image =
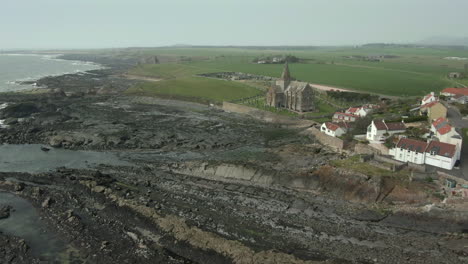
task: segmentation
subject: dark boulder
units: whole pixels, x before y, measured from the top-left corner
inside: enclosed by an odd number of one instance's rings
[[[21,103],[13,105],[8,106],[0,112],[0,116],[2,119],[11,118],[22,118],[27,117],[34,113],[36,113],[40,111],[39,107],[36,104],[28,102],[26,103]]]
[[[11,206],[7,205],[5,206],[1,206],[0,209],[0,219],[5,219],[9,217],[10,216],[10,212],[12,208]]]

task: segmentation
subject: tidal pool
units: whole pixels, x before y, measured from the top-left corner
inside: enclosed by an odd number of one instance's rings
[[[62,167],[77,169],[93,168],[101,164],[119,166],[129,166],[132,164],[120,157],[118,153],[110,152],[86,151],[76,150],[57,149],[46,147],[50,150],[46,151],[42,150],[43,145],[35,144],[23,144],[19,145],[0,145],[0,172],[18,172],[37,173],[50,171]]]

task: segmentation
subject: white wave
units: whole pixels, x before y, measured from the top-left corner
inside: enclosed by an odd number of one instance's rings
[[[7,128],[8,126],[9,125],[4,125],[5,120],[3,119],[4,120],[0,120],[0,128]]]
[[[3,109],[7,107],[8,105],[8,103],[2,103],[4,104],[0,104],[0,109]]]

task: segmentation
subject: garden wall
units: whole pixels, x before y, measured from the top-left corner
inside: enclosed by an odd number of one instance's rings
[[[369,155],[374,154],[381,154],[381,151],[378,150],[366,144],[358,143],[357,143],[354,148],[354,152],[357,154],[365,154]]]
[[[344,149],[345,145],[344,141],[340,139],[335,137],[329,136],[323,133],[318,129],[314,127],[311,127],[305,131],[306,134],[313,135],[320,143],[333,149],[336,151],[340,152]]]

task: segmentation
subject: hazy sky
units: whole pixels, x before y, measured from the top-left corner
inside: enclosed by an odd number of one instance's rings
[[[468,0],[1,0],[0,15],[0,49],[23,48],[92,48],[138,46],[160,46],[178,44],[217,45],[327,45],[360,44],[371,42],[407,43],[433,36],[445,36],[468,37],[467,18]]]

